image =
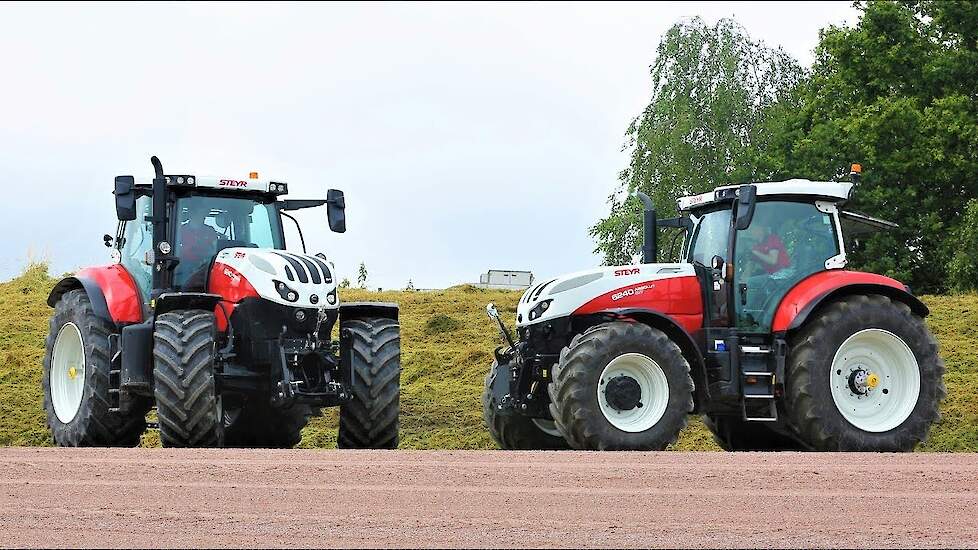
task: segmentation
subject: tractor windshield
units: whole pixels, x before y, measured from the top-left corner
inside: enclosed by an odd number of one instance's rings
[[[211,260],[222,249],[233,247],[284,249],[280,218],[273,202],[265,203],[246,198],[203,196],[199,195],[177,199],[173,215],[177,222],[174,239],[175,253],[180,260],[175,270],[174,281],[176,288],[190,291],[203,289]]]
[[[689,241],[689,261],[698,263],[702,265],[709,266],[714,255],[718,255],[726,260],[731,224],[731,212],[730,207],[706,212],[698,212],[689,216],[692,223],[692,235]]]

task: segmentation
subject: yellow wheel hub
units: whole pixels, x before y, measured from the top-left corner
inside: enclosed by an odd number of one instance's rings
[[[77,376],[77,371],[76,367],[70,367],[67,372],[68,378],[72,380],[74,380]]]
[[[879,385],[880,380],[878,375],[874,373],[870,373],[866,380],[866,385],[868,389],[873,389]]]

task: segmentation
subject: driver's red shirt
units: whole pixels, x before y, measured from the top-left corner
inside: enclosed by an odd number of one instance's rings
[[[188,224],[182,228],[182,240],[180,254],[182,260],[186,263],[196,263],[208,260],[214,254],[216,241],[219,239],[219,234],[212,228],[206,225],[201,225],[197,226]]]
[[[766,255],[772,250],[778,250],[777,261],[773,264],[769,264],[754,257],[753,260],[761,264],[761,265],[767,273],[772,274],[783,269],[790,267],[791,263],[788,257],[787,251],[783,242],[776,234],[772,233],[763,241],[754,246],[752,250]]]

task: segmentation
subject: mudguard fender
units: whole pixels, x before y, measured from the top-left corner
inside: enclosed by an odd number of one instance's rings
[[[81,270],[73,276],[67,277],[58,282],[49,295],[46,303],[53,308],[65,293],[78,289],[84,289],[90,300],[95,314],[99,317],[119,325],[143,322],[142,304],[137,286],[125,268],[118,263],[109,266],[86,268]]]
[[[905,304],[917,315],[924,317],[930,313],[928,307],[911,293],[905,285],[894,279],[876,274],[842,270],[830,270],[813,274],[799,282],[787,293],[778,306],[772,324],[772,332],[781,333],[794,330],[802,326],[811,314],[824,304],[844,296],[858,294],[879,294]]]

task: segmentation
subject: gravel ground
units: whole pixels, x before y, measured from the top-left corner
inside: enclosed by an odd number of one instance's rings
[[[719,547],[742,546],[779,547],[978,547],[978,454],[638,453],[451,451],[213,450],[0,448],[0,546],[132,546],[412,547],[417,546],[490,547]]]

